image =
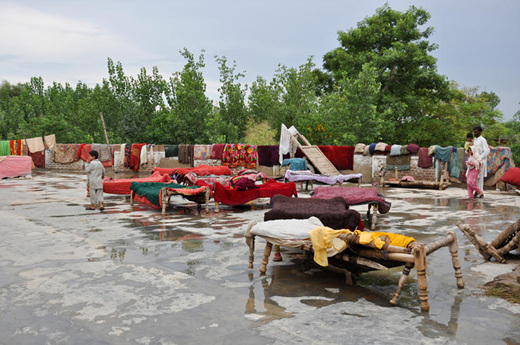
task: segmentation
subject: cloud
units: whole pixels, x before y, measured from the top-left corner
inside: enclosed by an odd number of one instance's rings
[[[44,63],[48,62],[59,63],[73,60],[86,61],[102,55],[105,59],[112,52],[124,52],[130,54],[138,54],[140,50],[120,37],[93,23],[72,18],[47,13],[37,9],[26,7],[11,3],[1,3],[0,8],[0,46],[7,56],[16,57],[22,61],[36,61]]]

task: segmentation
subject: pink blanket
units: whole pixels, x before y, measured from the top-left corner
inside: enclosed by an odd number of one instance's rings
[[[34,166],[33,161],[30,156],[4,156],[0,158],[0,178],[16,177],[21,176],[30,175]]]
[[[340,196],[344,198],[348,205],[352,205],[376,203],[379,204],[379,212],[383,214],[389,212],[392,203],[387,202],[381,194],[374,188],[350,187],[335,187],[319,186],[314,189],[313,199],[314,198],[330,199],[336,196]]]

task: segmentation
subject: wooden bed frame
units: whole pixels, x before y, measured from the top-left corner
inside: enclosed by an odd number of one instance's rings
[[[437,189],[442,190],[447,188],[451,184],[449,179],[448,168],[448,162],[443,162],[444,164],[443,170],[439,181],[420,180],[414,181],[400,181],[398,177],[398,171],[395,167],[394,178],[396,180],[385,181],[386,168],[382,168],[380,172],[380,186],[382,189],[386,186],[395,187],[422,188],[431,189]]]
[[[490,243],[485,242],[483,238],[474,232],[469,225],[465,224],[461,221],[456,223],[459,228],[467,239],[474,245],[479,252],[486,260],[490,260],[492,256],[498,262],[505,263],[505,255],[515,249],[520,250],[520,219],[510,225],[505,229]]]
[[[205,209],[207,213],[209,210],[210,188],[211,187],[207,186],[203,194],[191,195],[184,195],[176,192],[165,187],[161,188],[160,195],[161,193],[162,213],[163,215],[166,214],[166,209],[170,204],[171,197],[174,195],[179,195],[189,200],[197,203],[200,209],[202,203],[205,203]],[[131,192],[130,197],[130,203],[132,207],[134,204],[133,194]]]
[[[411,248],[405,248],[385,245],[381,250],[372,245],[368,246],[360,245],[358,236],[354,234],[342,234],[338,237],[342,239],[354,250],[347,250],[334,256],[335,261],[329,260],[329,268],[334,271],[338,271],[345,274],[347,284],[354,284],[353,274],[357,274],[377,270],[385,270],[393,267],[404,266],[397,289],[389,303],[395,305],[412,268],[416,268],[419,291],[420,307],[422,311],[429,311],[426,272],[427,265],[426,257],[442,247],[448,247],[452,258],[452,263],[455,273],[457,287],[461,290],[464,286],[458,252],[457,236],[450,230],[445,236],[429,244],[416,244]],[[266,240],[266,244],[260,270],[262,274],[266,272],[273,245],[281,245],[276,239],[262,237]],[[250,248],[249,263],[249,268],[253,268],[255,244],[255,236],[249,232],[255,224],[251,223],[246,233],[246,242]],[[312,246],[309,241],[302,241],[300,248],[312,258]]]

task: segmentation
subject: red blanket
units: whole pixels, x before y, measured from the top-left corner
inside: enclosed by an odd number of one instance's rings
[[[297,196],[296,184],[294,182],[284,183],[277,182],[274,180],[270,179],[265,183],[257,186],[260,188],[248,190],[241,190],[231,189],[215,181],[213,198],[217,202],[228,205],[240,205],[259,198],[271,198],[275,195],[280,194],[288,197]]]
[[[0,179],[8,177],[16,177],[21,176],[30,175],[34,166],[32,158],[29,156],[4,156],[0,158]],[[38,154],[42,154],[39,151]]]
[[[139,170],[140,160],[140,156],[142,147],[146,145],[146,143],[141,143],[139,144],[132,144],[131,149],[130,164],[129,166],[131,170],[135,172]]]
[[[144,178],[122,179],[115,179],[107,177],[103,179],[103,189],[104,193],[115,194],[130,195],[131,191],[130,187],[132,182],[162,182],[167,183],[171,181],[170,177],[166,174],[162,175],[158,172],[154,172],[150,177]]]
[[[350,146],[326,146],[318,145],[318,147],[335,167],[339,170],[353,170],[354,154],[354,148],[356,147]]]

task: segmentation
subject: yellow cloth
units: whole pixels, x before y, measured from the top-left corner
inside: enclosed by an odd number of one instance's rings
[[[320,265],[325,267],[328,266],[327,249],[332,247],[332,241],[336,238],[341,234],[349,234],[352,232],[349,230],[335,230],[328,227],[317,227],[310,231],[309,233],[313,248],[314,252],[314,261]]]
[[[334,246],[336,250],[340,250],[344,248],[344,246],[340,247],[338,243],[332,243],[340,234],[351,234],[351,230],[335,230],[328,227],[317,227],[312,230],[309,233],[314,252],[314,261],[324,267],[328,266],[327,249],[331,248]],[[383,232],[363,232],[357,229],[354,233],[359,236],[359,244],[366,245],[373,243],[379,249],[381,249],[387,241],[389,245],[403,247],[407,247],[409,243],[415,241],[414,238],[398,234]]]

